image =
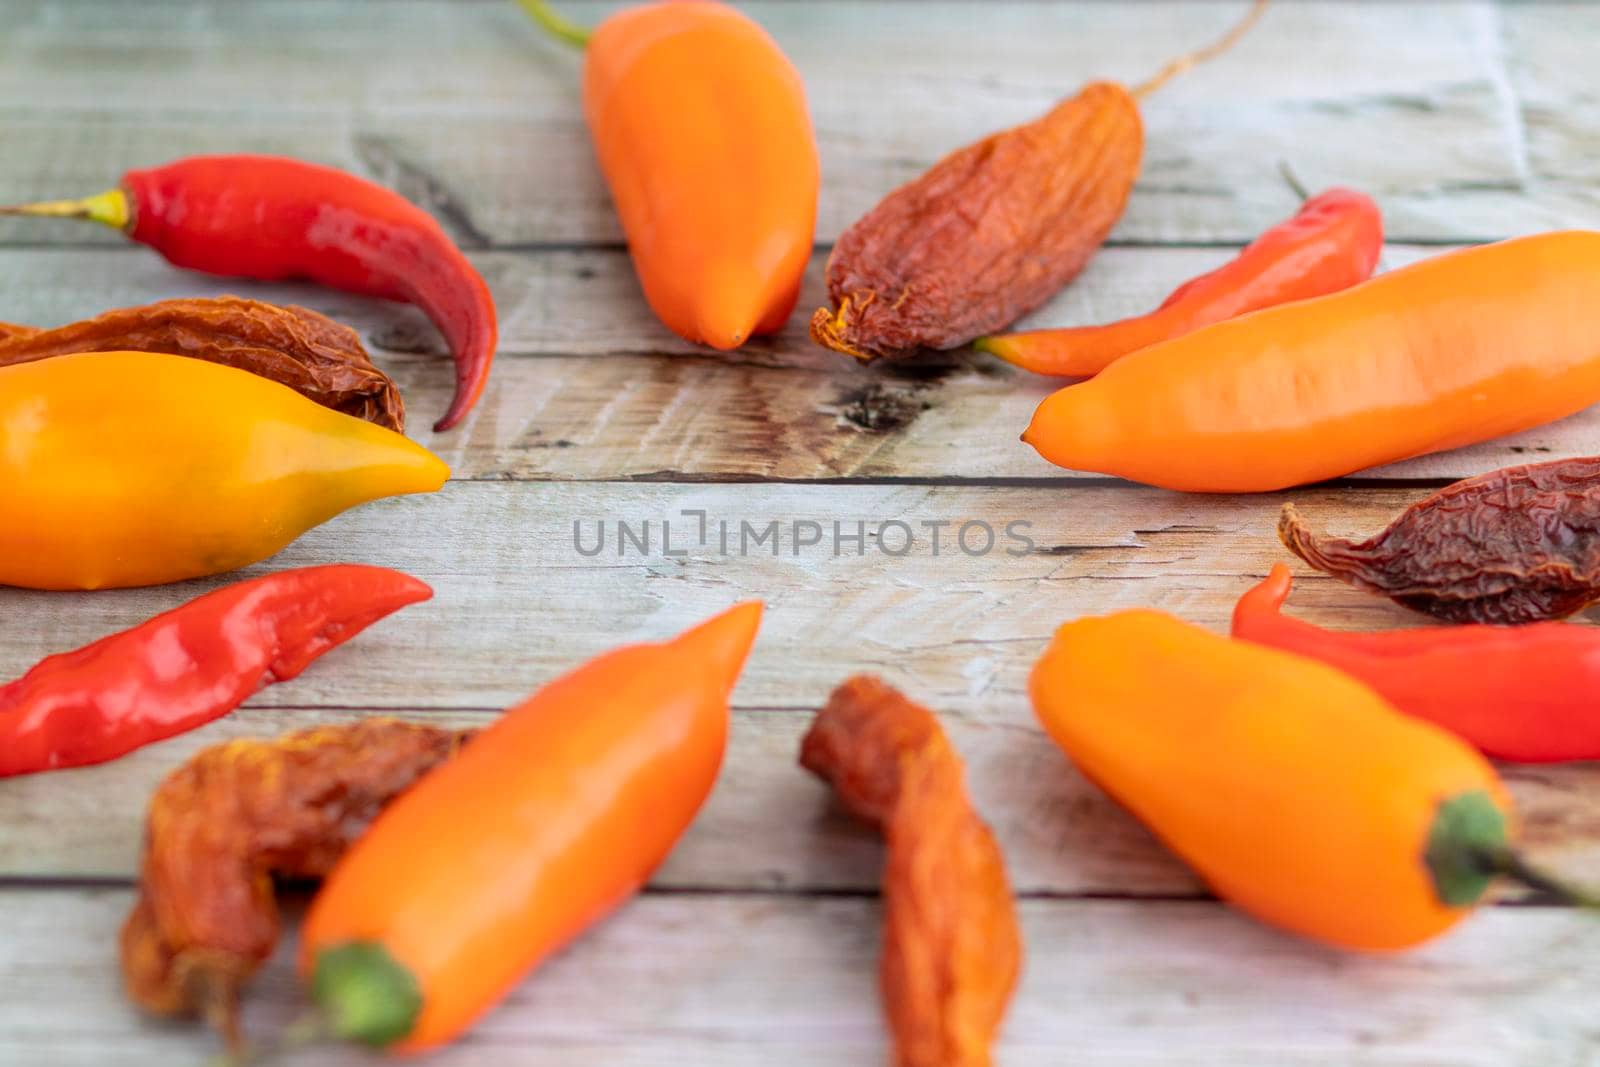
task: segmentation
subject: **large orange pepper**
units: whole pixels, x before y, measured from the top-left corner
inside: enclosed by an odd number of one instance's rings
[[[544,687],[473,740],[455,760],[438,768],[386,810],[333,871],[310,911],[303,934],[301,967],[335,1034],[408,1052],[451,1040],[498,1001],[525,973],[639,890],[686,829],[712,788],[722,759],[728,730],[728,699],[759,626],[762,604],[749,601],[666,643],[632,646],[609,652]]]
[[[1195,869],[1221,897],[1266,922],[1332,945],[1361,950],[1397,949],[1420,943],[1453,926],[1481,898],[1495,874],[1508,874],[1550,889],[1553,883],[1530,871],[1511,848],[1511,804],[1494,770],[1481,755],[1436,725],[1402,715],[1365,685],[1317,661],[1212,634],[1157,612],[1140,610],[1064,624],[1032,672],[1030,690],[1039,720],[1084,774],[1124,805]]]
[[[1262,310],[1149,347],[1114,363],[1092,380],[1064,388],[1043,400],[1022,439],[1059,466],[1117,475],[1167,488],[1206,492],[1267,491],[1344,475],[1364,468],[1499,437],[1564,417],[1600,400],[1600,314],[1595,311],[1595,279],[1600,276],[1600,232],[1567,231],[1522,238],[1441,255],[1330,295]]]
[[[821,174],[801,77],[769,35],[755,22],[730,7],[707,0],[673,0],[642,5],[616,13],[588,34],[556,17],[542,0],[522,0],[524,7],[553,33],[585,46],[584,105],[596,152],[627,236],[635,267],[649,304],[664,324],[685,339],[725,350],[779,329],[792,312],[812,247]]]
[[[243,370],[174,355],[122,351],[65,355],[0,369],[0,500],[4,500],[4,521],[0,523],[0,584],[49,589],[88,589],[159,584],[229,571],[271,556],[307,530],[358,504],[390,495],[436,491],[450,473],[442,460],[400,434],[320,405],[285,386]]]

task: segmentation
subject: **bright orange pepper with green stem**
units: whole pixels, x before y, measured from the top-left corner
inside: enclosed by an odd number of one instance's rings
[[[0,499],[5,500],[5,521],[0,524],[0,584],[47,589],[89,589],[161,584],[230,571],[272,556],[305,531],[356,505],[386,496],[437,491],[450,473],[431,452],[396,432],[322,406],[286,386],[240,369],[174,355],[127,351],[73,354],[0,368]]]
[[[672,848],[711,791],[722,760],[728,731],[728,699],[756,634],[763,607],[748,601],[667,642],[613,650],[547,685],[475,738],[455,760],[438,768],[390,806],[336,867],[311,907],[302,938],[301,968],[334,1035],[401,1051],[425,1050],[452,1039],[497,1002],[523,975],[638,891]]]
[[[630,7],[603,21],[592,33],[560,18],[544,0],[520,0],[524,8],[555,37],[585,48],[584,105],[598,160],[609,185],[647,301],[664,324],[684,338],[722,350],[737,348],[753,336],[776,332],[791,314],[812,249],[821,169],[800,75],[760,25],[729,6],[708,0],[673,0]]]
[[[1499,874],[1510,876],[1580,903],[1591,903],[1529,868],[1513,847],[1514,818],[1508,796],[1493,768],[1478,752],[1434,724],[1403,715],[1359,681],[1314,660],[1215,635],[1158,612],[1137,610],[1062,625],[1029,678],[1033,705],[1044,728],[1084,774],[1130,810],[1227,901],[1265,922],[1337,947],[1372,951],[1408,948],[1440,934],[1467,915]]]

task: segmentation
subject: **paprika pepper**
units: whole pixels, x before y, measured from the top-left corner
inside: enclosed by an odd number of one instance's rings
[[[1349,474],[1369,467],[1499,437],[1561,418],[1600,400],[1600,315],[1594,311],[1593,280],[1600,272],[1600,233],[1566,230],[1447,253],[1385,274],[1338,293],[1254,312],[1150,347],[1111,365],[1094,379],[1060,389],[1042,401],[1022,439],[1057,466],[1116,475],[1167,488],[1203,492],[1260,492]]]
[[[433,492],[450,473],[441,460],[400,434],[322,406],[282,385],[239,369],[180,356],[137,352],[73,353],[0,368],[0,498],[5,501],[5,521],[0,524],[0,583],[44,589],[90,589],[160,584],[234,570],[274,554],[305,531],[360,503],[395,494]]]
[[[760,25],[724,3],[696,0],[647,3],[615,13],[590,33],[557,17],[543,0],[521,0],[523,7],[553,35],[585,48],[584,108],[598,160],[616,206],[647,301],[662,323],[687,340],[725,350],[779,329],[792,312],[812,249],[820,178],[818,155],[800,75]]]
[[[973,346],[1037,374],[1092,377],[1120,358],[1151,345],[1254,310],[1335,292],[1370,278],[1384,245],[1381,212],[1369,196],[1353,190],[1334,187],[1306,200],[1296,216],[1267,230],[1231,261],[1178,287],[1155,311],[1103,325],[1029,331],[979,338]]]
[[[1401,711],[1442,726],[1494,758],[1526,762],[1600,760],[1600,628],[1555,622],[1509,627],[1478,624],[1375,633],[1331,632],[1279,613],[1292,585],[1288,566],[1276,564],[1266,579],[1241,597],[1233,613],[1232,636],[1322,661],[1369,685]]]
[[[499,1000],[520,977],[640,889],[690,823],[715,782],[728,733],[728,699],[759,626],[762,605],[749,601],[665,643],[625,647],[606,654],[549,684],[483,731],[458,757],[436,769],[391,805],[336,866],[312,905],[303,932],[299,966],[333,1033],[341,1037],[411,1052],[449,1041]]]
[[[1496,875],[1505,875],[1583,903],[1592,903],[1530,867],[1514,848],[1514,819],[1509,798],[1494,769],[1480,754],[1434,724],[1403,715],[1361,682],[1313,659],[1215,635],[1158,612],[1136,610],[1068,623],[1059,629],[1029,678],[1033,704],[1043,727],[1085,775],[1131,811],[1226,900],[1258,919],[1327,944],[1355,950],[1392,950],[1420,944],[1452,927],[1480,901]]]
[[[116,189],[78,200],[56,201],[1,208],[0,213],[81,218],[121,229],[134,241],[150,246],[175,265],[214,274],[270,281],[303,278],[341,290],[419,305],[445,337],[457,363],[454,399],[434,430],[447,430],[463,418],[484,390],[498,337],[494,300],[482,277],[431,216],[395,192],[344,171],[294,159],[256,155],[223,155],[185,158],[157,167],[126,172]]]

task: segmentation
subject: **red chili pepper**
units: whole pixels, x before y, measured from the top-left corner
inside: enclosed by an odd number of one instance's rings
[[[286,571],[231,585],[77,650],[48,657],[0,691],[0,777],[103,762],[196,727],[227,713],[264,685],[294,678],[313,660],[403,606],[431,598],[431,588],[413,577],[380,567],[340,564]]]
[[[451,405],[434,430],[453,427],[476,402],[486,383],[497,340],[497,319],[491,293],[480,274],[429,214],[388,188],[334,168],[281,157],[234,155],[184,158],[159,167],[126,172],[118,189],[82,199],[0,208],[0,213],[85,218],[124,230],[132,240],[150,246],[175,265],[219,275],[268,280],[305,278],[336,289],[419,305],[445,337],[456,361],[456,389]]]
[[[1366,683],[1403,712],[1436,723],[1493,757],[1524,762],[1600,760],[1600,628],[1556,622],[1504,627],[1478,624],[1374,633],[1331,632],[1278,613],[1292,586],[1288,567],[1278,563],[1264,581],[1240,598],[1233,616],[1232,636],[1322,661]]]
[[[1153,312],[1104,325],[1019,332],[978,339],[975,346],[1025,369],[1042,374],[1084,377],[1095,375],[1120,358],[1151,345],[1254,310],[1343,290],[1372,276],[1383,246],[1382,214],[1370,197],[1353,190],[1335,187],[1305,201],[1297,215],[1267,230],[1230,262],[1179,287]]]

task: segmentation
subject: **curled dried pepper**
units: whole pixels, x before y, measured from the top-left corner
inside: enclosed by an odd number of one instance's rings
[[[0,367],[78,352],[139,351],[179,355],[243,369],[286,385],[321,405],[399,432],[404,432],[404,405],[396,384],[373,364],[355,331],[309,309],[230,297],[211,299],[177,299],[110,311],[85,321],[46,330],[0,324]]]
[[[1521,627],[1471,625],[1375,633],[1332,632],[1280,614],[1292,584],[1288,567],[1277,563],[1266,579],[1239,599],[1233,615],[1232,636],[1320,660],[1369,685],[1402,712],[1436,723],[1495,758],[1528,762],[1600,760],[1600,629],[1557,622],[1536,623]]]
[[[810,334],[818,344],[863,360],[904,357],[925,349],[951,349],[1003,328],[1043,302],[1082,270],[1121,216],[1140,166],[1144,134],[1137,101],[1180,71],[1231,46],[1259,16],[1266,0],[1256,0],[1247,17],[1216,45],[1175,61],[1149,82],[1131,91],[1113,82],[1092,82],[1035,121],[994,134],[946,156],[920,177],[896,189],[841,235],[828,259],[826,277],[830,306],[816,310]]]
[[[224,587],[77,650],[48,657],[0,690],[0,777],[86,765],[114,759],[144,745],[183,733],[230,712],[262,686],[295,678],[314,660],[400,608],[430,598],[432,589],[413,577],[381,567],[337,564],[284,571]]]
[[[332,1033],[340,1037],[410,1052],[450,1041],[497,1002],[524,974],[638,891],[687,828],[714,785],[727,740],[729,697],[759,626],[762,605],[750,601],[665,642],[619,648],[548,684],[485,730],[458,759],[434,771],[386,811],[335,868],[313,903],[302,935],[300,967]]]
[[[965,791],[962,764],[932,713],[872,676],[855,676],[838,686],[801,743],[801,765],[831,783],[854,813],[883,830],[889,852],[883,879],[886,916],[881,978],[885,1006],[894,1029],[898,1067],[989,1067],[990,1048],[1018,979],[1022,954],[1021,935],[1002,854],[992,833],[974,811]]]
[[[125,231],[132,240],[152,247],[175,265],[213,274],[267,280],[305,278],[341,290],[418,305],[446,337],[456,363],[456,392],[449,408],[434,428],[442,431],[456,425],[477,400],[486,384],[497,340],[497,320],[492,296],[481,275],[433,218],[400,195],[370,181],[333,168],[287,158],[253,155],[186,157],[158,167],[126,172],[116,189],[82,199],[0,208],[0,213],[89,219]]]
[[[374,717],[354,724],[309,729],[271,740],[236,740],[204,749],[164,780],[150,800],[136,903],[121,929],[120,954],[126,993],[143,1010],[161,1016],[201,1015],[236,1047],[241,1043],[237,1009],[242,988],[274,951],[280,928],[273,878],[312,879],[323,878],[379,811],[420,777],[454,755],[471,733]]]
[[[437,491],[449,473],[442,460],[400,434],[320,406],[284,386],[236,368],[171,355],[139,352],[95,352],[66,355],[0,368],[0,492],[7,512],[0,526],[0,583],[44,589],[88,589],[159,584],[230,571],[271,556],[307,530],[358,504],[391,495]]]
[[[1600,273],[1600,233],[1565,230],[1451,252],[1386,273],[1344,291],[1254,312],[1148,347],[1089,380],[1057,390],[1040,404],[1022,439],[1058,466],[1115,475],[1167,488],[1201,492],[1264,492],[1349,474],[1364,468],[1512,434],[1571,414],[1600,399],[1600,315],[1592,310],[1593,279]]]
[[[1224,899],[1266,923],[1341,948],[1376,951],[1406,948],[1436,937],[1466,916],[1501,874],[1576,903],[1595,903],[1529,866],[1515,847],[1515,818],[1502,782],[1484,757],[1441,727],[1400,713],[1363,683],[1321,662],[1252,643],[1224,638],[1155,611],[1137,610],[1062,625],[1030,676],[1031,699],[1043,727],[1083,773],[1146,824]]]
[[[1312,566],[1354,586],[1390,598],[1401,605],[1450,622],[1518,624],[1568,617],[1600,599],[1600,456],[1509,467],[1457,482],[1408,508],[1383,531],[1360,542],[1315,533],[1291,503],[1283,507],[1277,532],[1284,545]]]
[[[583,106],[598,159],[627,237],[630,253],[647,301],[662,323],[687,340],[725,350],[738,347],[751,337],[776,332],[791,315],[812,250],[820,177],[818,154],[800,75],[768,34],[756,22],[726,4],[696,0],[645,3],[616,12],[589,33],[557,17],[544,0],[520,0],[531,15],[553,35],[584,47]]]
[[[1267,230],[1231,261],[1178,287],[1155,311],[1103,325],[1037,330],[979,338],[975,347],[1039,374],[1091,377],[1120,358],[1151,345],[1254,310],[1343,290],[1370,277],[1378,262],[1384,240],[1381,213],[1369,196],[1353,190],[1334,187],[1306,200],[1296,216]]]

